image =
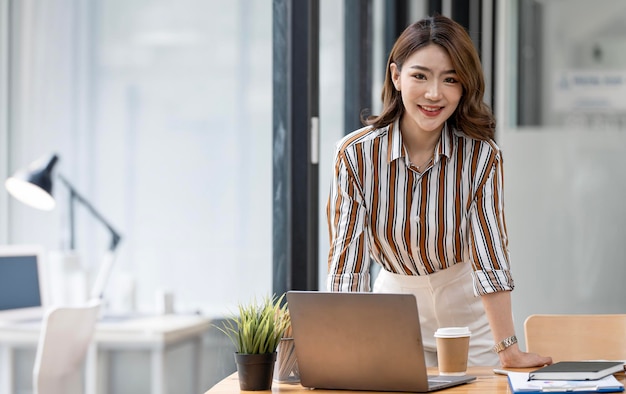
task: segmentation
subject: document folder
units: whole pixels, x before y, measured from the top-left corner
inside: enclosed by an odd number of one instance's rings
[[[577,380],[529,380],[529,373],[519,372],[508,372],[509,384],[512,392],[516,394],[521,393],[574,393],[578,394],[593,393],[624,392],[624,386],[612,375],[596,380],[587,380],[583,381]]]

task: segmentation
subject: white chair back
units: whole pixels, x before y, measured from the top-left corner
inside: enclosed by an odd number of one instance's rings
[[[47,312],[42,324],[42,328],[38,344],[33,372],[33,384],[34,394],[84,394],[83,371],[84,363],[93,335],[98,317],[100,305],[100,301],[93,301],[84,306],[60,307],[53,307]]]

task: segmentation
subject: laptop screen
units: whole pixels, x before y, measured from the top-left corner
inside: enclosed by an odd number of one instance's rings
[[[41,306],[41,296],[39,286],[39,281],[36,255],[27,255],[23,256],[0,256],[0,310]]]
[[[4,245],[0,247],[0,312],[26,308],[41,307],[43,304],[41,265],[41,252],[39,248],[35,247],[29,247],[7,246]]]

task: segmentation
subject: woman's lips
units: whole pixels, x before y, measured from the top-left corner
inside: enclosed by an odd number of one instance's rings
[[[443,108],[444,107],[438,106],[425,106],[419,105],[418,107],[420,108],[421,112],[425,114],[427,116],[433,117],[438,115],[442,112]]]

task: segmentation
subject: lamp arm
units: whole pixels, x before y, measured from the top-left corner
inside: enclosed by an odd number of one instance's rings
[[[76,188],[62,175],[58,173],[58,177],[70,191],[70,207],[71,211],[70,215],[71,237],[71,246],[74,247],[74,228],[73,205],[74,201],[78,201],[88,209],[90,213],[104,225],[108,229],[111,234],[111,243],[109,247],[110,252],[114,251],[121,240],[121,236],[105,218],[97,211],[93,205],[77,192]]]

